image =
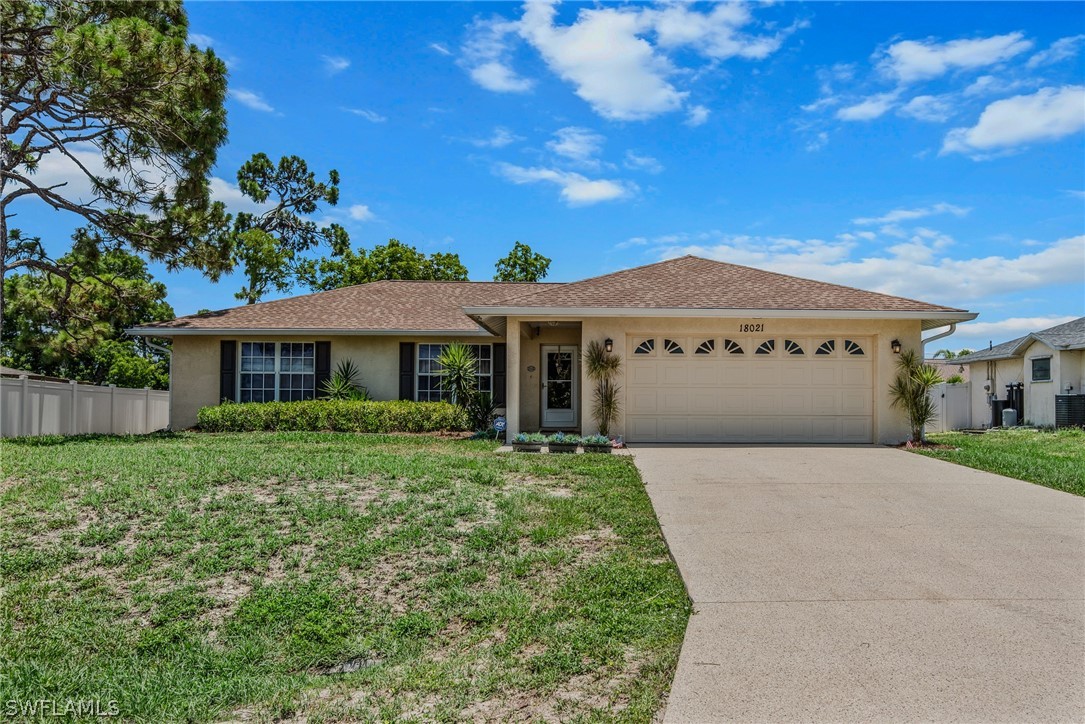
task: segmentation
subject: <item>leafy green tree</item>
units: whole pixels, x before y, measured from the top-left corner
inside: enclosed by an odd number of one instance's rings
[[[496,273],[494,277],[494,281],[517,282],[539,282],[547,276],[551,259],[533,251],[530,246],[517,241],[508,255],[495,263]]]
[[[342,227],[335,223],[322,227],[305,217],[317,211],[320,201],[333,206],[338,202],[339,174],[331,169],[327,182],[319,182],[304,160],[296,156],[283,156],[276,166],[264,153],[258,153],[242,166],[237,175],[240,191],[258,204],[266,204],[267,208],[259,213],[240,212],[233,219],[232,231],[235,262],[241,267],[246,278],[246,285],[234,296],[252,305],[272,288],[280,292],[288,292],[293,286],[297,276],[301,253],[326,242],[333,250],[349,249],[349,237]]]
[[[356,252],[348,248],[339,248],[332,256],[316,260],[306,260],[299,263],[299,278],[314,291],[327,290],[375,281],[392,279],[413,280],[466,281],[469,273],[456,253],[435,253],[428,256],[414,247],[391,238],[386,245],[377,246],[370,250],[360,249]]]
[[[940,349],[933,355],[933,359],[944,358],[942,359],[951,360],[971,354],[973,350],[966,348],[964,348],[958,351],[954,351],[949,349]]]
[[[143,259],[120,249],[99,254],[95,243],[82,244],[78,233],[74,251],[57,260],[70,272],[67,279],[35,269],[10,275],[4,281],[6,303],[1,338],[9,365],[37,373],[83,380],[99,384],[111,383],[124,386],[164,388],[168,386],[168,361],[144,339],[132,340],[123,338],[125,328],[146,322],[173,319],[174,311],[166,301],[166,285],[154,281]]]
[[[2,94],[0,173],[0,276],[17,269],[28,269],[72,283],[77,271],[68,263],[46,253],[38,234],[10,227],[14,202],[34,200],[71,215],[77,225],[85,225],[80,242],[104,250],[128,249],[174,268],[200,268],[213,279],[232,266],[223,205],[210,201],[208,175],[216,162],[217,148],[226,140],[226,67],[214,54],[187,42],[188,21],[180,0],[141,2],[70,0],[4,0],[0,5],[0,90]],[[46,156],[65,168],[62,181],[56,174],[36,174]]]

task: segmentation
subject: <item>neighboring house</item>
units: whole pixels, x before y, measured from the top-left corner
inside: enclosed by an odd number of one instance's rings
[[[1085,316],[1075,320],[1027,335],[953,360],[970,368],[972,385],[972,417],[974,427],[991,426],[993,422],[992,401],[1008,399],[1007,384],[1023,385],[1024,408],[1020,421],[1039,426],[1051,426],[1055,424],[1056,395],[1080,394],[1085,386]]]
[[[962,377],[961,382],[968,382],[970,379],[970,370],[967,366],[960,364],[957,358],[949,360],[941,358],[928,358],[923,361],[937,370],[945,381],[956,375]]]
[[[145,325],[130,333],[172,338],[173,428],[194,426],[198,409],[225,400],[288,400],[310,398],[341,359],[352,359],[361,369],[362,381],[375,399],[441,400],[437,358],[443,344],[459,340],[472,345],[480,361],[479,386],[492,393],[507,416],[509,433],[547,429],[594,433],[591,386],[580,363],[581,352],[592,339],[609,345],[623,360],[620,384],[624,403],[621,423],[613,432],[632,442],[901,442],[909,434],[900,410],[891,407],[888,388],[895,371],[894,341],[904,348],[920,349],[922,331],[976,318],[967,311],[688,256],[567,284],[382,281]]]

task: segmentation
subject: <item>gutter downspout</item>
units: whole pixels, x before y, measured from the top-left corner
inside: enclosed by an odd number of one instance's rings
[[[946,331],[925,339],[921,339],[921,345],[923,348],[923,356],[926,357],[925,352],[925,347],[927,343],[950,336],[956,331],[957,322],[954,322],[949,325],[949,329]]]

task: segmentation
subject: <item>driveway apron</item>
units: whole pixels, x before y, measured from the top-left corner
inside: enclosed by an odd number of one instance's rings
[[[632,450],[668,542],[695,605],[665,715],[665,722],[763,721],[1085,721],[1085,498],[885,447],[637,446]]]

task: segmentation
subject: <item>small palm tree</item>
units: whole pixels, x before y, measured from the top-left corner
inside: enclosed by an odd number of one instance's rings
[[[889,389],[892,406],[903,408],[908,417],[912,442],[918,443],[923,441],[926,426],[937,417],[937,409],[930,395],[930,390],[943,381],[939,371],[933,366],[924,364],[915,351],[910,349],[902,352],[897,360],[897,374]]]
[[[470,348],[461,343],[453,343],[444,347],[442,351],[436,360],[443,372],[440,383],[442,389],[450,392],[453,404],[466,408],[470,404],[477,385],[478,363]]]
[[[621,358],[606,350],[603,344],[593,340],[588,345],[584,354],[584,362],[587,375],[595,384],[592,413],[602,435],[608,436],[612,425],[620,420],[621,414],[620,387],[614,383],[613,379],[621,369]]]

